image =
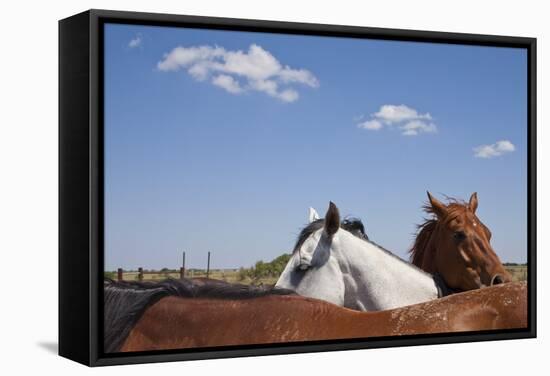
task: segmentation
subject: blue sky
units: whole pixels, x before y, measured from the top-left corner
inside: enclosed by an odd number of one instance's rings
[[[105,28],[105,269],[179,267],[182,251],[186,251],[188,267],[205,267],[207,250],[212,252],[212,268],[248,266],[260,259],[268,260],[292,249],[296,236],[307,220],[307,208],[313,206],[323,216],[331,199],[342,213],[363,219],[369,237],[405,259],[418,223],[422,222],[427,189],[441,199],[446,195],[466,199],[476,190],[479,198],[478,216],[493,231],[493,246],[503,261],[526,262],[527,75],[525,50],[518,49],[271,34],[109,24]]]

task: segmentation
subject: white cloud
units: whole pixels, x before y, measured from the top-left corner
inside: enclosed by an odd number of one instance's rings
[[[231,93],[236,94],[241,93],[242,89],[237,81],[232,78],[234,77],[230,76],[221,74],[212,78],[212,82],[213,84],[222,88]]]
[[[130,40],[128,44],[128,47],[131,48],[135,48],[140,46],[142,42],[142,40],[140,36],[136,36],[136,37]]]
[[[317,78],[313,74],[307,70],[303,69],[295,70],[292,69],[287,66],[285,66],[279,74],[284,83],[290,83],[294,83],[292,82],[302,83],[315,88],[319,86],[319,82]]]
[[[415,136],[424,133],[437,133],[437,126],[432,120],[432,116],[428,113],[423,114],[414,109],[402,104],[403,105],[384,105],[376,112],[369,115],[369,119],[356,124],[359,128],[369,130],[380,130],[385,127],[388,128],[398,128],[403,136]],[[363,120],[364,116],[354,118],[358,120]]]
[[[299,93],[292,89],[286,89],[279,93],[277,97],[282,100],[286,102],[293,102],[299,98]]]
[[[192,66],[197,63],[202,61],[204,65],[214,58],[225,55],[225,50],[219,47],[203,46],[197,47],[176,47],[171,52],[164,55],[164,60],[157,63],[157,68],[162,71],[178,71],[181,67]]]
[[[501,140],[493,144],[487,145],[482,145],[478,146],[473,149],[475,157],[480,158],[493,158],[508,153],[515,151],[515,147],[510,141],[506,140]]]
[[[402,135],[410,136],[414,136],[420,133],[433,133],[437,132],[437,128],[435,124],[430,122],[426,122],[421,120],[413,120],[399,127],[402,131]]]
[[[394,123],[411,120],[418,120],[422,119],[431,120],[432,118],[429,113],[423,114],[419,114],[416,110],[409,107],[405,105],[383,105],[378,112],[372,115],[388,123]]]
[[[319,87],[319,81],[311,72],[305,69],[293,69],[288,66],[283,66],[272,54],[256,44],[252,44],[246,52],[240,50],[234,51],[228,51],[221,47],[208,45],[185,47],[180,46],[165,54],[162,60],[157,63],[157,68],[161,71],[178,71],[184,68],[196,81],[203,81],[212,76],[211,83],[222,88],[231,93],[236,94],[248,91],[258,91],[285,102],[294,102],[299,98],[299,94],[291,85],[299,84],[315,88]]]
[[[380,130],[383,126],[383,125],[380,121],[373,119],[375,120],[369,120],[358,124],[358,127],[363,129],[372,130]]]

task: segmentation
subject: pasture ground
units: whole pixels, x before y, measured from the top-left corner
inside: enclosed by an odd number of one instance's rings
[[[209,275],[210,278],[226,281],[232,283],[236,283],[260,285],[260,284],[271,285],[276,283],[278,276],[265,276],[256,278],[252,278],[240,272],[239,269],[211,269]],[[179,271],[173,270],[167,271],[152,271],[144,273],[143,280],[148,281],[161,281],[167,278],[180,278]],[[506,265],[506,270],[512,274],[513,281],[522,281],[527,279],[528,273],[526,265]],[[186,270],[185,277],[189,278],[206,277],[206,270],[200,269]],[[123,274],[123,279],[129,281],[138,280],[138,271],[125,271]],[[105,276],[109,278],[116,279],[116,272],[106,272]]]
[[[525,265],[505,265],[506,270],[512,275],[513,282],[514,281],[523,281],[527,279],[528,273],[527,266]]]

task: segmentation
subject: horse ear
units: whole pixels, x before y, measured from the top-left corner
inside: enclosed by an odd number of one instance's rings
[[[339,210],[333,202],[330,202],[328,210],[325,216],[325,229],[326,233],[330,236],[334,235],[338,230],[340,226],[340,219]]]
[[[315,209],[311,207],[309,209],[309,223],[311,223],[315,221],[320,219],[319,215]]]
[[[445,217],[447,213],[447,209],[445,205],[431,195],[429,191],[427,191],[428,198],[431,206],[432,211],[436,214],[437,217],[441,218]]]
[[[478,206],[478,203],[477,192],[475,192],[471,195],[468,206],[473,213],[475,213]]]

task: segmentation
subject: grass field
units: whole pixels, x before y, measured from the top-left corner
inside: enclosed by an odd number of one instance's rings
[[[506,265],[505,267],[508,272],[512,275],[513,281],[523,281],[527,279],[528,273],[527,266],[525,265]]]
[[[180,272],[175,270],[171,270],[167,271],[148,271],[143,273],[143,280],[150,281],[162,280],[168,278],[180,278]],[[232,283],[234,278],[236,282],[237,274],[237,270],[231,269],[215,269],[217,270],[210,270],[209,277],[215,279],[226,280]],[[185,277],[188,278],[206,277],[206,271],[195,269],[191,271],[186,271]],[[123,279],[128,281],[137,280],[139,275],[138,271],[132,270],[132,271],[123,271]],[[107,272],[105,277],[116,279],[117,277],[117,272]]]
[[[253,284],[257,285],[262,284],[275,284],[278,278],[270,276],[251,279],[248,275],[243,278],[240,274],[238,269],[215,269],[210,271],[209,278],[226,281],[232,283]],[[179,271],[171,270],[164,272],[145,272],[143,275],[143,281],[161,281],[168,278],[180,279],[180,275]],[[200,270],[195,269],[186,271],[185,276],[187,278],[195,278],[206,277],[206,270]],[[136,271],[124,271],[122,278],[126,281],[137,281],[139,278],[139,273]],[[117,280],[117,272],[106,272],[105,277]]]
[[[243,274],[237,269],[212,269],[209,274],[209,278],[226,281],[232,283],[236,283],[260,285],[260,284],[271,285],[276,283],[278,276],[267,276],[256,278],[252,278]],[[180,278],[179,271],[173,270],[168,271],[146,272],[143,275],[143,281],[160,281],[169,278]],[[514,281],[522,281],[527,279],[527,265],[505,265],[506,270],[510,272]],[[185,278],[191,278],[206,277],[206,270],[196,269],[186,270]],[[138,280],[138,271],[125,271],[123,274],[123,279],[129,281]],[[116,272],[106,272],[105,276],[113,279],[117,278]]]

